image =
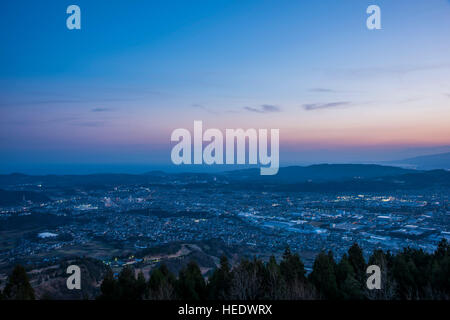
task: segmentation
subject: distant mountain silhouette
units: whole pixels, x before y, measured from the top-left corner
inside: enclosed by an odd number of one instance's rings
[[[71,194],[75,188],[86,190],[106,190],[118,185],[136,185],[147,186],[156,185],[169,188],[180,184],[189,189],[196,189],[221,188],[225,190],[263,190],[303,192],[375,192],[424,189],[431,188],[436,189],[450,188],[450,171],[442,170],[421,171],[398,167],[369,164],[318,164],[320,165],[282,167],[276,176],[261,176],[259,168],[230,171],[222,173],[176,173],[150,172],[138,175],[126,174],[59,175],[34,176],[18,174],[0,175],[0,188],[10,190],[19,185],[28,185],[32,188],[36,188],[40,192],[8,191],[0,191],[0,201],[20,204],[24,199],[38,202],[46,196],[50,196],[54,190]]]
[[[450,152],[444,153],[415,157],[396,161],[389,163],[399,165],[405,167],[418,169],[422,170],[441,169],[450,169]]]
[[[283,183],[295,183],[308,181],[313,182],[338,181],[356,179],[366,179],[378,177],[392,176],[417,172],[414,170],[406,169],[398,167],[369,164],[320,164],[308,166],[292,166],[280,168],[277,175],[269,176],[260,176],[260,169],[247,169],[235,171],[231,171],[226,173],[229,178],[236,180],[253,180]]]
[[[270,185],[266,185],[259,183],[248,184],[246,188],[260,188],[264,187],[275,191],[308,192],[326,193],[353,192],[381,192],[407,190],[420,190],[429,189],[448,190],[450,187],[450,171],[442,170],[433,170],[429,171],[415,171],[411,173],[391,176],[379,177],[364,179],[339,180],[323,182],[284,183],[275,183]]]

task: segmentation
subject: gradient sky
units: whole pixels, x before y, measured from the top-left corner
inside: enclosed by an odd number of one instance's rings
[[[380,0],[250,1],[82,1],[16,1],[0,2],[0,172],[41,170],[51,172],[85,164],[137,166],[142,167],[170,164],[170,133],[177,128],[192,129],[194,120],[203,120],[205,128],[280,128],[281,164],[320,162],[350,162],[390,160],[449,150],[450,142],[450,0]],[[369,31],[366,27],[366,7],[374,3],[381,7],[382,30]],[[66,29],[66,9],[72,3],[81,7],[82,30]]]

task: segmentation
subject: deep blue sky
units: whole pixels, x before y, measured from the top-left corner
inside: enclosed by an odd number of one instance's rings
[[[51,171],[52,166],[78,168],[84,164],[91,164],[126,167],[166,166],[170,164],[170,132],[179,127],[192,128],[193,120],[203,120],[206,127],[229,128],[280,128],[281,151],[280,160],[285,164],[316,162],[346,162],[399,159],[420,154],[444,151],[450,144],[450,75],[450,2],[446,0],[398,1],[333,0],[297,1],[1,1],[0,8],[0,123],[1,172],[20,171]],[[365,27],[368,4],[378,4],[382,11],[382,30],[370,31]],[[66,29],[66,9],[72,3],[81,7],[82,30]]]

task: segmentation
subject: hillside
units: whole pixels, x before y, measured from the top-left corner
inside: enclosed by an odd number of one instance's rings
[[[227,177],[233,180],[255,180],[274,183],[297,183],[309,181],[315,182],[336,181],[350,180],[355,178],[360,179],[366,179],[380,177],[392,176],[416,172],[417,171],[391,166],[385,166],[370,164],[320,164],[308,166],[292,166],[280,168],[278,174],[273,176],[260,176],[260,169],[250,169],[226,172]]]
[[[406,167],[424,170],[437,169],[445,169],[450,170],[450,152],[447,153],[443,153],[431,155],[421,156],[405,159],[393,162],[392,164],[400,165]]]

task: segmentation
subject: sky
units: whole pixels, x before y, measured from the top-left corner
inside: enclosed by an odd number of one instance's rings
[[[257,0],[223,1],[83,1],[26,1],[18,0],[0,2],[0,172],[58,173],[114,170],[134,172],[155,168],[174,169],[170,162],[171,132],[178,127],[193,130],[193,120],[202,120],[204,128],[280,128],[280,161],[282,165],[316,163],[387,161],[450,150],[450,0],[359,0],[271,1]],[[366,7],[376,3],[381,9],[381,30],[368,30]],[[73,3],[81,8],[81,30],[68,30],[66,8]]]

